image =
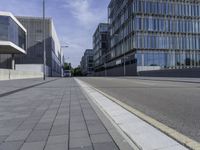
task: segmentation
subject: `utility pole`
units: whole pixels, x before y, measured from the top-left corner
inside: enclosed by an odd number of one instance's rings
[[[43,52],[43,62],[44,60],[43,65],[43,80],[46,80],[46,40],[45,33],[46,35],[45,28],[45,0],[43,0],[43,41],[44,39],[43,44],[43,49],[44,47]]]

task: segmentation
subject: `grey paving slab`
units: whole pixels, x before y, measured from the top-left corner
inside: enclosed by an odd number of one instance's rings
[[[93,134],[95,135],[91,135],[92,144],[93,143],[99,143],[112,142],[112,141],[111,137],[107,134]]]
[[[47,144],[44,150],[66,150],[68,148],[67,144]]]
[[[23,143],[23,141],[17,141],[13,142],[6,142],[1,144],[0,146],[0,150],[19,150]]]
[[[24,143],[24,144],[21,148],[20,150],[43,150],[45,145],[45,142],[33,142],[29,143]]]
[[[48,137],[49,131],[50,130],[36,130],[32,132],[27,139],[27,142],[39,142],[46,141]]]
[[[89,126],[88,129],[90,134],[94,134],[107,133],[107,132],[104,126],[100,124],[99,125]]]
[[[54,136],[59,135],[67,135],[68,133],[68,126],[66,125],[59,125],[57,126],[53,126],[52,131],[51,129],[50,135]]]
[[[84,130],[86,130],[86,124],[84,122],[83,120],[83,122],[71,123],[70,126],[70,131]]]
[[[8,136],[0,136],[0,144],[4,142]]]
[[[38,123],[35,128],[35,130],[50,130],[50,128],[51,128],[53,124],[51,123]]]
[[[105,143],[98,143],[94,144],[94,150],[119,150],[117,146],[112,142],[107,142]]]
[[[89,138],[89,134],[87,130],[79,130],[77,131],[71,131],[70,134],[70,138],[85,138],[83,137]]]
[[[59,135],[57,136],[49,136],[47,144],[50,144],[48,145],[53,144],[67,144],[68,142],[68,135]]]
[[[16,130],[18,131],[14,131],[12,134],[11,132],[11,136],[10,134],[6,140],[7,141],[25,141],[25,140],[28,136],[31,131],[32,130]]]
[[[68,122],[69,117],[67,120],[63,119],[56,119],[53,125],[57,126],[62,125],[68,126],[69,120]]]
[[[18,130],[31,130],[36,126],[37,122],[33,121],[29,122],[25,122],[18,127]]]
[[[82,147],[74,148],[70,148],[70,150],[93,150],[92,146],[88,146],[86,147]]]
[[[21,80],[14,80],[0,81],[0,94],[12,91],[18,89],[22,88],[35,84],[42,83],[43,81],[43,79],[23,79]],[[47,78],[47,80],[51,80],[54,78]]]
[[[4,136],[9,135],[14,131],[14,128],[0,128],[0,136]]]
[[[93,145],[99,143],[104,143],[105,140],[113,142],[111,137],[104,127],[101,121],[97,116],[95,112],[83,94],[79,86],[72,77],[69,79],[62,79],[51,82],[6,96],[0,98],[0,150],[67,150],[68,148],[74,150],[92,150],[94,149]],[[30,84],[30,81],[23,81],[22,85],[18,86],[19,82],[17,81],[13,81],[13,88],[18,88]],[[12,89],[12,85],[10,81],[7,86],[8,88]],[[101,145],[97,145],[97,147],[101,147]],[[1,91],[1,84],[0,89]]]
[[[93,145],[92,144],[92,143],[89,138],[83,137],[85,138],[70,138],[70,144],[69,142],[70,146],[69,144],[70,148],[85,147]]]

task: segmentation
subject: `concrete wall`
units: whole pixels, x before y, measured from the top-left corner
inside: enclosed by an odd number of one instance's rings
[[[36,78],[41,78],[43,77],[43,73],[36,72],[20,71],[12,70],[4,69],[0,69],[0,80],[6,80],[21,79]]]
[[[161,70],[161,67],[159,66],[137,66],[137,70],[138,72],[143,71],[150,71],[157,70]]]
[[[15,66],[17,71],[34,72],[41,73],[43,73],[43,64],[16,64]],[[60,77],[60,74],[57,73],[52,71],[50,67],[46,66],[46,76],[51,77],[51,76],[56,77]]]
[[[28,71],[31,72],[29,71],[34,72],[39,72],[39,73],[43,72],[43,64],[16,64],[15,66],[17,71]]]
[[[138,72],[138,75],[141,76],[157,77],[191,77],[200,78],[200,68],[185,68],[181,69],[168,69],[164,70],[150,71],[146,71]]]

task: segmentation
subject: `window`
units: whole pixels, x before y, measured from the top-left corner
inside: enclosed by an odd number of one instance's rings
[[[22,30],[21,27],[20,28],[11,17],[8,17],[0,16],[0,40],[5,40],[10,41],[14,43],[20,47],[24,49],[26,48],[26,36],[25,31]]]
[[[8,33],[9,19],[8,21],[9,18],[8,17],[0,16],[0,40],[8,40]]]
[[[142,55],[139,51],[136,55],[137,63],[138,66],[142,66]]]

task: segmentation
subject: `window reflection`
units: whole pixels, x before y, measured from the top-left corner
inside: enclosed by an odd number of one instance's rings
[[[11,17],[4,16],[0,16],[0,40],[5,41],[10,41],[12,42],[21,48],[25,50],[26,48],[26,35],[25,31],[22,30],[21,27],[20,28]]]

